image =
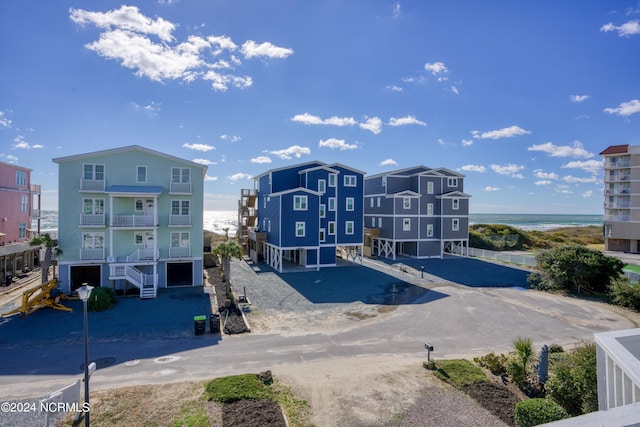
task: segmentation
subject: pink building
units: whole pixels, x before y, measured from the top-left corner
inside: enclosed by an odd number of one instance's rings
[[[38,249],[30,246],[27,241],[40,230],[31,230],[32,219],[40,218],[39,206],[40,186],[30,184],[30,169],[17,165],[0,162],[0,285],[5,283],[5,276],[9,274],[16,275],[33,268]],[[34,196],[38,196],[38,209],[34,209]]]

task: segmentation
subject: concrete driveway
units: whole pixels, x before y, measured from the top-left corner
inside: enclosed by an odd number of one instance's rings
[[[155,300],[124,299],[113,309],[101,314],[90,314],[90,359],[103,362],[92,378],[92,389],[139,384],[194,380],[327,359],[377,356],[420,359],[425,357],[424,342],[429,341],[435,348],[434,357],[442,358],[510,351],[512,340],[521,336],[531,337],[536,345],[555,343],[569,345],[581,339],[591,339],[594,332],[631,328],[638,326],[638,316],[605,304],[561,297],[524,289],[521,282],[508,281],[503,277],[524,277],[522,271],[477,260],[451,259],[427,264],[435,266],[421,277],[420,271],[369,260],[363,264],[297,273],[278,274],[266,266],[237,261],[232,262],[232,280],[237,291],[246,292],[252,304],[246,308],[254,329],[251,333],[235,336],[193,335],[193,315],[207,314],[211,302],[202,289],[190,289],[181,297],[179,290],[163,293]],[[81,305],[73,300],[74,314],[44,309],[24,319],[13,318],[0,324],[0,399],[44,395],[81,377],[82,356]],[[482,283],[498,285],[480,287]]]

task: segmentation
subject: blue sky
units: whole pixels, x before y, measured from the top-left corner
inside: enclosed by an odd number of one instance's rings
[[[333,0],[327,1],[259,0],[67,1],[7,0],[0,2],[1,75],[0,82],[0,160],[32,168],[32,182],[43,185],[43,209],[57,209],[57,168],[52,158],[135,144],[208,165],[205,195],[205,210],[235,210],[240,189],[253,187],[252,177],[269,169],[312,160],[343,163],[371,174],[418,165],[448,168],[466,174],[465,191],[471,195],[471,213],[602,213],[603,175],[600,152],[610,145],[640,143],[640,2],[636,1],[425,1]]]

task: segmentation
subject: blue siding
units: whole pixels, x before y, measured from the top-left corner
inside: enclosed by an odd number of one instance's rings
[[[281,195],[282,204],[281,207],[282,211],[281,226],[281,239],[280,246],[285,247],[296,247],[317,246],[319,243],[319,198],[315,195],[301,190]],[[306,196],[308,205],[306,210],[293,210],[294,196]],[[305,222],[305,237],[296,237],[296,222]]]

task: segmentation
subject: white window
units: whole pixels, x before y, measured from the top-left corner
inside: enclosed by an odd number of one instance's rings
[[[374,217],[371,218],[372,227],[375,228],[376,226],[376,218]]]
[[[370,198],[370,207],[373,208],[374,206],[374,198],[372,198],[374,197]]]
[[[296,229],[296,237],[305,237],[305,222],[297,222],[295,223]]]
[[[357,184],[357,177],[353,175],[345,175],[344,178],[344,183],[345,187],[355,187]]]
[[[334,197],[330,197],[328,200],[328,210],[331,211],[335,211],[336,207],[336,198]]]
[[[325,218],[326,216],[326,205],[324,204],[320,204],[320,207],[319,212],[320,218]]]
[[[83,164],[83,178],[86,180],[100,180],[98,181],[104,180],[104,165],[100,164]]]
[[[26,184],[26,176],[27,176],[25,171],[23,171],[17,170],[15,174],[15,184],[21,186],[25,186]]]
[[[144,210],[144,201],[141,199],[135,199],[134,204],[134,210],[137,212],[143,212]]]
[[[429,194],[433,194],[434,192],[434,183],[432,182],[428,182],[427,185],[427,193]]]
[[[331,235],[335,235],[335,227],[336,223],[333,221],[332,221],[328,223],[328,234]]]
[[[147,181],[147,167],[145,166],[137,166],[137,182],[140,183],[146,183]]]
[[[307,196],[294,196],[294,210],[307,210]]]
[[[330,173],[328,177],[329,181],[328,185],[330,186],[328,187],[335,187],[336,185],[336,174],[334,173]]]
[[[271,223],[270,218],[267,222],[267,232],[271,232]]]
[[[433,237],[433,224],[428,224],[427,227],[427,237]]]
[[[175,183],[190,183],[190,169],[188,168],[181,168],[175,167],[171,169],[172,177],[172,182]]]
[[[458,183],[458,182],[457,178],[450,178],[452,177],[448,178],[447,183],[448,187],[457,187]]]
[[[263,200],[263,208],[266,209],[267,205],[267,197],[264,197]]]
[[[83,233],[82,238],[82,249],[99,249],[104,248],[104,233]]]
[[[381,204],[381,198],[379,197],[377,197],[377,207],[380,208]]]
[[[378,228],[382,228],[382,217],[379,217],[378,220]]]
[[[409,218],[404,218],[403,221],[403,231],[410,231],[411,229],[411,222]]]
[[[143,245],[144,243],[144,233],[140,231],[134,233],[134,244],[137,245]]]
[[[27,196],[21,196],[21,212],[28,212],[29,208],[29,197]]]
[[[182,248],[190,246],[190,237],[188,232],[171,232],[171,248]]]
[[[89,199],[83,199],[83,213],[91,215],[100,215],[104,213],[104,203],[105,203],[104,199],[93,199],[87,198]]]
[[[320,242],[324,242],[325,240],[325,228],[320,228],[319,233],[319,238]]]
[[[354,198],[352,197],[347,197],[346,200],[346,210],[349,211],[354,211]]]
[[[459,208],[459,199],[455,198],[453,199],[452,200],[452,209],[454,210],[458,210]]]
[[[326,181],[323,179],[319,180],[318,181],[318,192],[323,193],[327,192],[326,191]]]
[[[20,224],[19,222],[19,227],[18,231],[19,231],[18,237],[19,239],[23,239],[26,238],[26,233],[27,235],[26,229],[27,231],[27,227],[26,223],[21,222]]]
[[[428,203],[427,206],[427,215],[431,216],[432,214],[433,216],[433,211],[434,207],[433,203]]]
[[[345,233],[348,235],[353,235],[354,233],[354,221],[346,221],[345,224],[345,229],[346,229]]]
[[[458,231],[459,229],[459,219],[455,218],[453,219],[452,220],[452,230],[454,231]]]
[[[403,209],[410,209],[411,207],[411,198],[407,197],[404,197],[403,200]]]
[[[174,215],[189,215],[190,213],[190,201],[188,200],[172,200],[171,203],[171,214]]]
[[[384,176],[382,178],[382,186],[385,187],[386,187],[387,183],[387,178],[388,177]]]

